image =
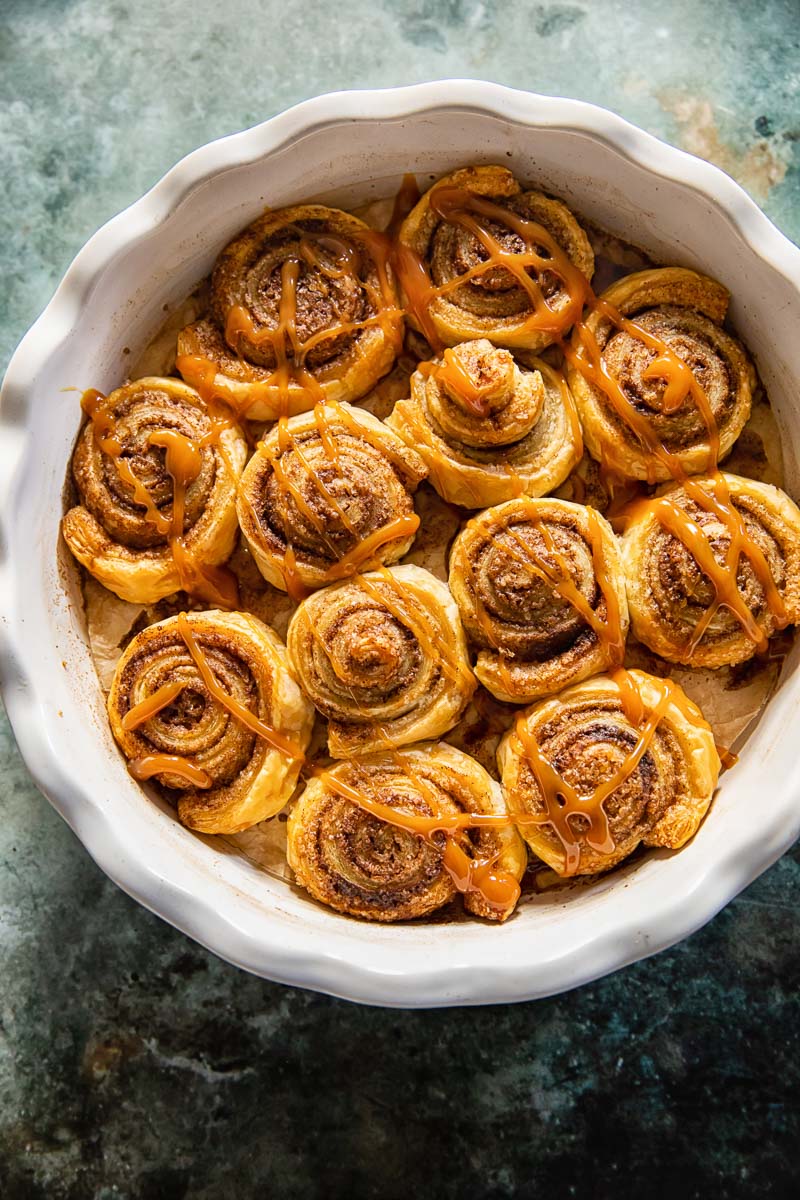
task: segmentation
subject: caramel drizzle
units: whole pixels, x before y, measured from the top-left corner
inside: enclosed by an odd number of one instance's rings
[[[334,560],[322,577],[325,584],[335,582],[374,564],[380,550],[390,542],[415,536],[421,521],[416,513],[402,514],[362,538],[343,507],[332,494],[304,454],[300,443],[294,436],[285,417],[278,420],[278,452],[272,454],[262,441],[256,449],[269,460],[278,487],[281,503],[285,505],[286,495],[291,496],[296,506],[316,532]],[[402,457],[380,443],[337,402],[315,404],[313,413],[318,436],[328,459],[338,468],[342,457],[329,421],[329,412],[353,436],[371,446],[390,461],[399,472],[405,467]],[[306,474],[319,494],[337,515],[343,526],[356,540],[356,544],[341,557],[326,529],[325,523],[306,500],[301,491],[290,479],[281,462],[281,456],[290,451],[296,454]],[[297,565],[297,555],[292,542],[288,539],[284,553],[283,575],[288,594],[295,600],[302,600],[309,594]],[[248,500],[254,523],[258,526],[260,521]]]
[[[533,732],[528,728],[524,714],[517,717],[515,733],[537,782],[544,804],[544,813],[531,815],[532,824],[550,826],[565,851],[565,875],[575,875],[581,862],[581,839],[600,855],[611,855],[616,848],[604,806],[609,797],[630,777],[650,747],[659,725],[671,704],[680,703],[681,699],[675,684],[665,678],[654,683],[662,693],[655,706],[648,711],[633,676],[619,667],[612,676],[619,690],[621,708],[630,724],[637,730],[637,741],[613,775],[599,784],[589,797],[581,796],[544,755]],[[587,830],[576,837],[570,821],[578,816],[588,823]],[[698,720],[699,714],[692,711],[692,720]]]
[[[260,718],[221,686],[197,640],[186,613],[180,613],[176,619],[177,631],[184,643],[209,695],[248,730],[265,741],[270,748],[295,761],[305,761],[304,751],[296,742]],[[212,776],[185,757],[177,755],[151,754],[132,759],[127,766],[137,780],[145,780],[162,773],[180,776],[196,787],[207,788],[213,784]],[[173,681],[165,684],[130,708],[121,721],[123,730],[129,732],[137,729],[174,701],[184,689],[193,685],[183,681]]]
[[[591,551],[594,575],[605,607],[604,620],[576,586],[568,564],[558,550],[547,526],[547,515],[539,515],[532,501],[524,514],[524,521],[538,531],[544,541],[549,560],[536,552],[511,524],[502,530],[518,545],[518,551],[490,534],[490,540],[520,566],[532,566],[545,578],[557,595],[571,605],[594,634],[599,644],[607,649],[611,665],[620,665],[624,657],[625,643],[620,605],[603,553],[603,537],[598,514],[593,508],[586,506],[586,515],[589,528],[585,537]],[[479,622],[491,646],[498,652],[498,667],[510,691],[511,677],[505,655],[496,635],[491,617],[481,596],[475,569],[465,555]]]
[[[498,855],[487,857],[471,857],[455,839],[457,833],[475,828],[505,829],[516,822],[510,814],[450,813],[427,816],[398,809],[374,799],[361,788],[355,788],[337,776],[335,770],[319,773],[329,789],[378,820],[416,835],[441,850],[443,867],[459,893],[478,893],[489,906],[499,911],[508,911],[514,907],[520,894],[520,885],[512,874],[496,866]],[[431,793],[406,757],[397,753],[399,769],[411,778],[425,799],[431,802]],[[437,834],[445,834],[444,846],[437,838]],[[431,806],[436,813],[435,799]]]
[[[385,592],[376,587],[363,575],[356,576],[353,581],[377,604],[387,610],[395,620],[411,631],[426,658],[441,663],[444,673],[459,686],[471,673],[464,663],[459,659],[446,634],[438,628],[432,615],[428,626],[428,615],[424,608],[420,609],[419,620],[415,620],[403,607],[403,602],[412,591],[393,575],[387,567],[381,566],[376,571],[385,587],[398,598],[396,603]]]
[[[185,613],[180,613],[176,620],[177,629],[210,695],[251,732],[266,741],[269,746],[296,761],[304,759],[304,751],[296,742],[262,720],[242,703],[227,693],[217,680],[196,639],[189,620]]]
[[[475,416],[483,418],[489,415],[491,408],[489,398],[494,387],[494,379],[482,385],[475,383],[466,364],[449,347],[443,350],[441,363],[421,363],[418,369],[423,376],[432,375],[440,386],[453,389],[463,401],[466,406]]]
[[[156,715],[175,700],[184,690],[185,684],[180,681],[172,681],[165,684],[130,708],[122,720],[122,729],[127,732],[132,731]]]
[[[157,507],[150,492],[138,478],[124,455],[124,448],[120,439],[118,422],[108,405],[108,397],[95,389],[88,389],[82,394],[81,407],[91,421],[97,445],[112,460],[121,479],[132,488],[134,502],[144,509],[144,519],[167,539],[182,589],[224,608],[233,609],[238,606],[238,584],[230,569],[200,563],[186,543],[184,533],[186,490],[200,472],[202,465],[201,450],[214,445],[229,469],[219,441],[223,431],[232,425],[231,417],[215,405],[205,406],[211,429],[200,437],[191,438],[173,429],[157,429],[150,433],[147,443],[165,449],[165,467],[173,482],[172,514],[167,518]]]
[[[400,188],[396,194],[390,219],[386,229],[387,236],[394,242],[397,238],[402,224],[421,198],[421,193],[413,173],[405,173]]]
[[[324,390],[319,380],[306,365],[310,352],[322,342],[380,327],[387,338],[399,349],[401,340],[400,315],[390,277],[389,261],[392,243],[387,234],[368,229],[348,231],[347,235],[312,232],[295,225],[286,225],[281,232],[298,237],[297,252],[289,255],[281,265],[281,294],[276,326],[260,326],[243,305],[233,305],[226,315],[224,332],[226,343],[238,348],[240,360],[246,362],[243,347],[247,344],[271,347],[276,365],[265,380],[248,384],[248,399],[243,407],[234,390],[218,378],[219,370],[214,362],[201,356],[179,356],[176,364],[181,374],[203,395],[220,395],[245,417],[248,409],[263,399],[270,401],[277,394],[279,415],[287,415],[290,409],[293,388],[308,393],[313,402],[324,401]],[[347,276],[357,281],[372,311],[371,315],[355,320],[338,319],[336,324],[302,339],[297,333],[297,292],[304,269],[313,269],[330,281]],[[367,253],[377,276],[377,284],[361,276],[361,249]]]
[[[738,590],[738,570],[743,555],[751,561],[778,629],[789,623],[785,608],[762,551],[748,531],[743,517],[732,501],[725,479],[717,470],[720,441],[719,428],[705,392],[686,362],[665,342],[594,294],[589,283],[543,226],[467,190],[441,184],[430,190],[430,207],[437,216],[470,232],[482,245],[487,258],[439,287],[432,283],[425,261],[409,246],[398,244],[393,261],[406,298],[407,308],[437,353],[443,349],[429,308],[435,300],[497,268],[505,268],[527,295],[533,312],[518,327],[520,331],[543,331],[553,334],[565,357],[586,379],[605,393],[618,417],[700,508],[716,516],[728,530],[730,542],[723,572],[712,568],[711,578],[716,597],[688,641],[686,654],[690,655],[720,607],[729,608],[758,648],[767,644],[765,636]],[[645,378],[663,378],[667,383],[660,402],[665,413],[674,413],[691,396],[708,430],[710,477],[703,482],[687,475],[679,458],[664,446],[647,418],[636,409],[603,361],[601,347],[582,315],[586,306],[639,341],[656,354],[645,370]],[[681,529],[681,538],[703,571],[714,554],[702,526],[664,515],[676,507],[667,501],[656,508],[659,520]],[[554,273],[561,281],[566,302],[555,308],[545,298],[537,281],[528,274],[529,268]],[[480,217],[499,223],[515,232],[526,246],[522,253],[507,250],[480,221]],[[563,336],[574,325],[571,345]]]
[[[191,786],[202,789],[210,788],[214,780],[205,770],[194,765],[182,756],[158,753],[142,756],[128,761],[128,771],[138,782],[145,782],[154,776],[162,774],[171,774],[183,779]]]

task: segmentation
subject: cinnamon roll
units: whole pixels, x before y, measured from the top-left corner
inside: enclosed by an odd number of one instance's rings
[[[320,400],[350,401],[364,395],[390,368],[402,344],[403,320],[396,299],[388,262],[389,242],[354,216],[333,208],[310,204],[270,211],[253,223],[220,253],[211,279],[211,300],[208,315],[185,328],[179,335],[177,365],[184,378],[199,388],[209,388],[250,419],[266,420],[307,410]]]
[[[767,639],[777,631],[800,620],[800,510],[787,495],[774,486],[726,473],[689,480],[633,507],[622,540],[622,554],[632,626],[636,637],[666,660],[698,667],[714,667],[741,662],[767,647]]]
[[[328,745],[332,757],[346,757],[440,736],[456,724],[477,686],[468,663],[466,643],[455,603],[446,586],[426,570],[410,564],[369,572],[315,593],[302,602],[291,620],[287,637],[289,655],[302,688],[328,722]]]
[[[181,614],[152,625],[133,638],[117,665],[108,701],[111,729],[136,779],[156,779],[175,798],[181,823],[205,833],[235,833],[274,815],[283,807],[294,789],[311,734],[314,712],[292,675],[285,648],[275,633],[256,618],[244,613],[211,611]]]
[[[420,521],[414,512],[412,493],[427,472],[421,458],[384,424],[366,411],[336,403],[316,406],[314,411],[279,422],[262,442],[246,468],[239,489],[238,510],[240,526],[261,573],[273,585],[283,590],[313,589],[355,573],[359,568],[398,561],[410,548]]]
[[[351,916],[386,922],[424,917],[451,901],[460,890],[467,910],[489,920],[504,921],[513,911],[528,858],[517,831],[503,821],[507,811],[500,786],[471,757],[445,744],[425,743],[398,752],[377,754],[337,765],[311,779],[289,815],[287,856],[298,882],[317,900]],[[498,826],[470,829],[459,825],[469,813],[498,819]]]
[[[455,540],[450,557],[449,584],[469,640],[478,650],[475,675],[496,698],[513,703],[527,702],[558,691],[595,673],[622,663],[628,624],[625,583],[617,541],[607,521],[592,509],[566,501],[551,498],[513,500],[472,517]]]
[[[508,169],[496,165],[462,168],[443,177],[426,192],[402,224],[395,259],[411,322],[424,333],[435,349],[486,336],[497,345],[539,351],[550,344],[580,316],[587,282],[594,271],[594,258],[588,238],[565,204],[536,191],[524,191]]]
[[[574,331],[567,376],[576,402],[588,451],[620,476],[657,482],[715,468],[717,460],[727,454],[749,418],[755,373],[743,346],[722,327],[730,295],[722,285],[692,270],[672,267],[638,271],[619,280],[605,291],[584,323]]]
[[[431,482],[445,501],[475,509],[523,495],[540,496],[560,485],[580,459],[583,451],[580,427],[573,401],[563,376],[542,360],[531,357],[528,367],[515,360],[508,350],[494,347],[487,339],[478,339],[447,349],[437,361],[421,364],[410,380],[410,398],[398,401],[387,423],[418,451],[429,470]]]
[[[637,671],[621,671],[612,676],[596,676],[522,712],[502,742],[497,755],[508,808],[519,816],[520,830],[535,854],[560,875],[592,874],[608,870],[626,858],[640,844],[678,849],[695,833],[709,807],[721,765],[712,734],[700,712],[675,683]]]
[[[78,438],[72,461],[72,474],[81,502],[66,513],[62,526],[64,538],[74,556],[98,581],[121,598],[134,603],[151,604],[183,588],[211,602],[232,607],[236,602],[235,580],[218,566],[231,555],[237,534],[236,489],[248,453],[245,437],[228,412],[208,407],[194,390],[176,379],[142,378],[112,392],[107,398],[94,391],[84,394],[83,407],[91,417]]]

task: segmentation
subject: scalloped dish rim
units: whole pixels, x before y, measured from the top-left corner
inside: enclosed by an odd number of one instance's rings
[[[616,873],[598,884],[599,901],[576,931],[563,899],[549,903],[547,937],[525,936],[525,927],[541,909],[533,905],[506,929],[471,924],[413,924],[378,930],[266,889],[261,912],[202,841],[186,849],[179,826],[154,805],[145,825],[137,812],[120,821],[104,768],[81,756],[78,740],[70,740],[70,724],[84,727],[100,758],[104,750],[87,701],[68,671],[53,673],[71,657],[65,645],[54,643],[44,611],[73,603],[54,564],[52,542],[21,492],[43,468],[32,431],[36,413],[73,379],[53,381],[48,364],[70,336],[91,336],[86,317],[95,285],[119,254],[142,248],[189,196],[226,172],[264,161],[310,134],[347,122],[357,151],[359,122],[421,122],[434,113],[457,120],[459,112],[478,114],[513,128],[576,134],[600,144],[670,188],[690,190],[729,226],[728,254],[743,245],[800,307],[800,250],[779,232],[742,189],[722,171],[641,131],[620,117],[586,102],[541,96],[479,81],[449,80],[400,88],[332,93],[302,103],[250,129],[210,143],[183,158],[144,196],[101,228],[79,252],[47,307],[13,354],[0,395],[0,676],[6,708],[23,757],[38,785],[104,871],[128,894],[221,957],[257,975],[364,1003],[401,1007],[431,1007],[523,1001],[568,990],[666,948],[700,927],[778,858],[800,834],[800,773],[786,733],[800,696],[800,675],[785,674],[758,729],[759,754],[737,767],[733,789],[741,808],[749,796],[768,796],[765,815],[737,811],[727,839],[706,837],[700,852],[655,857],[650,872]],[[38,613],[22,598],[34,572],[53,584]],[[786,368],[786,390],[798,375]],[[60,473],[66,463],[45,463]]]

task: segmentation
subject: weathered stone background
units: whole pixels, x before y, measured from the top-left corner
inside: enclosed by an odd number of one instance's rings
[[[797,1196],[800,855],[790,853],[704,930],[671,951],[566,997],[518,1007],[414,1013],[369,1010],[252,979],[215,959],[133,903],[107,881],[35,789],[4,723],[0,729],[0,922],[0,1196],[5,1200],[202,1200],[299,1197],[601,1197],[780,1197]],[[329,5],[287,0],[0,0],[0,361],[3,365],[87,235],[156,180],[179,156],[212,137],[245,127],[317,91],[464,75],[593,100],[715,163],[737,177],[788,235],[800,241],[800,5],[797,0],[617,0],[540,3],[483,0],[347,0]]]

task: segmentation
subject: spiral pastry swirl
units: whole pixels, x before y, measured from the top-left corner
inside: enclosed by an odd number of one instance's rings
[[[622,662],[628,623],[625,583],[617,541],[605,518],[584,506],[556,499],[520,499],[491,508],[471,519],[456,539],[451,550],[449,584],[470,642],[478,648],[475,675],[496,698],[513,703],[530,702]]]
[[[608,870],[623,860],[640,844],[677,849],[693,836],[708,809],[721,766],[711,731],[699,712],[677,685],[636,670],[584,681],[524,712],[502,741],[497,755],[508,808],[521,816],[520,830],[534,853],[560,875],[592,874]]]
[[[366,393],[391,367],[402,344],[403,324],[388,266],[388,242],[351,214],[319,205],[298,205],[270,212],[259,218],[221,252],[212,275],[209,314],[179,334],[177,366],[184,378],[198,387],[204,381],[241,413],[252,419],[266,420],[303,411],[324,400],[353,401]]]
[[[549,249],[520,235],[521,223],[534,222],[558,246],[587,281],[594,271],[594,257],[586,234],[565,204],[536,191],[524,191],[509,170],[495,165],[462,168],[441,178],[420,200],[401,226],[399,240],[427,269],[433,290],[428,298],[427,315],[421,324],[415,313],[412,273],[400,277],[413,324],[430,325],[437,340],[446,346],[485,336],[497,345],[539,352],[557,338],[559,317],[568,324],[567,311],[572,311],[575,299],[556,270],[520,261],[520,267],[537,286],[553,317],[537,326],[531,294],[510,267],[499,260],[504,255],[522,256],[532,248],[542,260],[551,257]],[[443,211],[441,202],[455,191],[491,201],[492,215]]]
[[[424,743],[396,753],[377,754],[337,765],[312,779],[293,808],[288,821],[288,860],[299,882],[316,900],[351,916],[386,922],[424,917],[453,900],[458,889],[464,891],[464,905],[471,913],[499,922],[511,915],[519,889],[512,884],[523,877],[528,856],[520,836],[512,826],[459,831],[450,836],[462,865],[461,872],[447,869],[452,847],[440,831],[427,836],[385,821],[347,796],[354,793],[364,802],[414,819],[474,813],[504,815],[506,810],[501,788],[473,758],[445,744]],[[491,872],[493,884],[502,872],[506,885],[501,895],[480,882]]]
[[[766,646],[767,639],[778,630],[800,620],[800,510],[787,495],[771,485],[725,473],[707,479],[689,480],[635,506],[622,539],[622,555],[632,627],[637,638],[666,660],[698,667],[716,667],[744,661]]]
[[[468,663],[466,643],[455,603],[446,586],[427,571],[412,564],[373,571],[315,593],[302,602],[291,620],[287,637],[289,655],[302,688],[328,722],[328,746],[332,757],[347,757],[442,735],[457,722],[477,686]]]
[[[605,378],[572,358],[567,373],[589,452],[623,478],[663,481],[676,477],[676,467],[689,474],[715,469],[716,461],[729,452],[748,419],[756,376],[743,346],[722,328],[730,297],[724,286],[694,271],[674,267],[640,271],[622,278],[604,292],[597,307],[574,334],[574,347],[588,344],[598,353]],[[673,457],[672,465],[652,453],[655,447]],[[641,429],[645,430],[651,445],[644,444]],[[623,317],[622,326],[612,310]],[[665,361],[664,349],[672,361]]]
[[[507,350],[494,347],[484,338],[447,349],[440,360],[422,364],[410,379],[410,399],[398,401],[386,422],[414,447],[427,465],[432,485],[447,502],[475,509],[502,502],[521,495],[540,496],[563,483],[583,453],[580,427],[573,401],[562,375],[542,360],[531,357],[529,368],[518,363]]]
[[[102,584],[123,599],[134,603],[151,604],[183,588],[213,598],[213,571],[207,571],[203,590],[203,571],[225,561],[232,552],[237,534],[236,491],[248,452],[244,434],[230,417],[212,413],[193,389],[175,379],[142,378],[114,391],[106,398],[94,393],[90,408],[92,418],[80,433],[72,461],[72,474],[81,502],[66,513],[62,526],[64,538],[74,556]]]
[[[296,585],[310,590],[355,573],[359,568],[397,561],[410,549],[419,521],[414,512],[412,493],[427,472],[421,458],[382,422],[364,410],[334,403],[316,407],[313,413],[301,414],[279,423],[258,447],[241,480],[238,502],[239,523],[261,573],[274,586],[291,592]]]
[[[107,703],[112,731],[136,779],[153,778],[176,796],[179,819],[189,827],[209,834],[238,832],[274,815],[283,807],[294,789],[313,725],[313,709],[294,679],[283,644],[274,632],[250,614],[207,611],[171,617],[142,631],[129,643],[118,664]]]

